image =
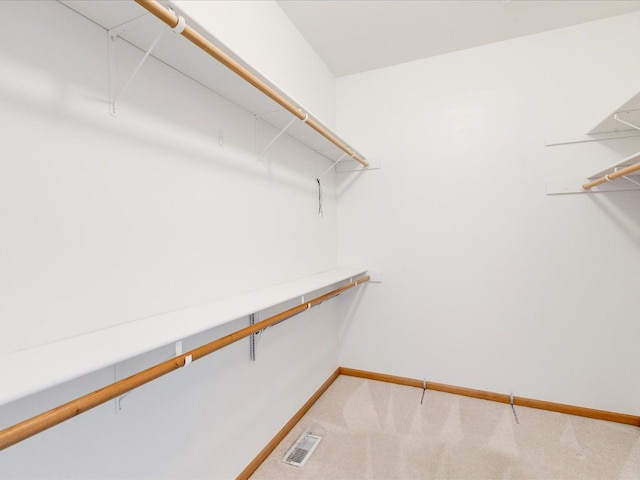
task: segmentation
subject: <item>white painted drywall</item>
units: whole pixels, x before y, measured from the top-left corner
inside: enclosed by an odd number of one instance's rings
[[[382,158],[383,170],[340,176],[338,190],[339,262],[365,265],[384,272],[384,283],[368,285],[358,307],[346,302],[341,325],[341,365],[444,383],[638,415],[640,389],[634,379],[640,357],[640,294],[640,198],[637,192],[564,196],[545,196],[545,182],[565,178],[582,178],[640,149],[640,141],[636,139],[545,148],[545,138],[583,134],[640,89],[640,15],[636,13],[338,79],[338,125],[342,133],[371,156]]]
[[[109,116],[106,31],[56,1],[38,2],[0,2],[0,11],[7,24],[0,33],[0,137],[3,148],[0,165],[0,354],[320,272],[336,266],[336,226],[335,181],[330,173],[324,180],[324,217],[317,216],[317,177],[330,163],[285,135],[259,160],[255,148],[267,143],[275,132],[263,123],[255,125],[253,116],[156,60],[150,58],[120,100],[118,118]],[[0,478],[234,478],[337,367],[337,326],[331,301],[264,333],[258,347],[258,362],[250,363],[247,340],[129,394],[123,401],[123,411],[116,416],[113,401],[2,452],[0,456]],[[172,345],[0,408],[0,429],[174,355]],[[143,54],[121,41],[118,62],[123,80]],[[185,350],[247,324],[245,318],[185,341]],[[329,91],[319,91],[329,104],[334,100]],[[224,130],[224,145],[218,145],[218,130]]]
[[[58,3],[4,2],[3,13],[18,20],[3,34],[2,69],[12,74],[1,77],[3,158],[2,193],[2,237],[0,289],[6,294],[0,311],[11,329],[0,341],[1,353],[286,281],[332,268],[336,261],[335,205],[328,175],[324,218],[317,216],[317,176],[331,163],[285,135],[259,160],[254,153],[276,135],[272,128],[251,115],[151,58],[119,100],[119,117],[108,116],[108,83],[105,31]],[[125,80],[140,57],[139,51],[120,41],[119,73]],[[220,147],[218,131],[224,130],[224,144]],[[47,37],[43,48],[35,42]],[[38,8],[56,20],[55,24]]]
[[[335,100],[327,101],[335,95],[335,78],[328,68],[274,0],[221,0],[211,1],[189,0],[174,0],[174,4],[193,19],[207,31],[211,32],[229,48],[275,84],[329,127],[335,128]]]

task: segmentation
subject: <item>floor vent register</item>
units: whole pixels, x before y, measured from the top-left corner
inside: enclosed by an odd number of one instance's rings
[[[308,430],[302,434],[285,455],[282,461],[293,466],[302,467],[307,461],[319,443],[322,437],[313,434],[311,431]]]

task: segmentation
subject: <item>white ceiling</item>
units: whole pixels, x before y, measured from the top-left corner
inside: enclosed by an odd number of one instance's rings
[[[577,0],[573,1],[563,0],[373,0],[278,0],[278,3],[333,73],[337,77],[487,44],[640,10],[640,0]]]

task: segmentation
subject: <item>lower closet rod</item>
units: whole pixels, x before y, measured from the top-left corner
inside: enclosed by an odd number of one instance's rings
[[[110,400],[114,399],[136,388],[184,366],[188,363],[199,359],[229,345],[289,318],[340,294],[345,291],[369,280],[369,275],[361,278],[321,296],[268,318],[253,325],[244,328],[138,373],[83,396],[43,413],[0,431],[0,451],[56,425],[72,418]]]
[[[604,176],[589,183],[583,185],[582,188],[586,190],[592,189],[591,188],[627,175],[635,172],[640,170],[640,162],[639,162],[620,170]]]

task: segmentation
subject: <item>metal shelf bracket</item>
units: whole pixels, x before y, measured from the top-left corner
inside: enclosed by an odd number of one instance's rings
[[[630,178],[626,175],[622,175],[624,176],[620,177],[638,186],[640,186],[640,182],[638,182]],[[616,172],[618,171],[618,167],[617,166],[614,170],[614,172]],[[608,179],[609,181],[611,180],[609,179]],[[608,175],[607,176],[608,178]]]
[[[296,120],[300,120],[302,123],[306,123],[308,121],[309,117],[308,113],[305,113],[301,111],[299,112],[304,113],[305,117],[303,119],[299,119],[295,116],[291,119],[287,125],[281,129],[277,135],[271,140],[268,145],[261,150],[257,155],[258,158],[262,157],[263,154],[283,135],[290,127]],[[256,121],[262,117],[256,114]],[[269,113],[275,113],[274,111]]]
[[[117,116],[117,109],[116,105],[117,101],[124,92],[143,65],[167,29],[165,26],[162,29],[145,53],[133,72],[124,84],[122,88],[118,90],[117,61],[117,40],[120,35],[141,25],[153,16],[148,13],[108,30],[108,46],[109,68],[109,96],[110,112],[112,116]],[[186,26],[185,20],[182,16],[178,16],[178,25],[170,30],[180,35]]]
[[[115,412],[116,414],[120,413],[123,409],[123,400],[132,392],[130,391],[119,396],[114,399],[115,407]],[[183,344],[182,340],[180,340],[175,342],[174,348],[176,353],[168,358],[175,358],[180,357],[183,353]],[[118,373],[118,364],[114,364],[114,383],[118,381],[120,376]],[[185,362],[183,366],[184,368],[192,363],[192,356],[190,355],[185,358]]]
[[[339,162],[343,160],[343,159],[346,155],[346,153],[344,153],[339,159],[334,162],[333,163],[329,168],[318,177],[318,180],[320,180],[330,171],[335,167],[336,167]]]
[[[259,152],[257,156],[260,157],[275,143],[280,136],[284,134],[289,127],[295,122],[296,118],[295,116],[285,127],[281,129],[279,133],[272,139],[270,143]]]
[[[624,113],[628,113],[632,111],[637,111],[635,110],[628,110],[626,111],[616,112],[613,117],[616,121],[632,128],[636,130],[640,130],[640,126],[638,126],[632,123],[626,121],[619,118],[619,114]]]

